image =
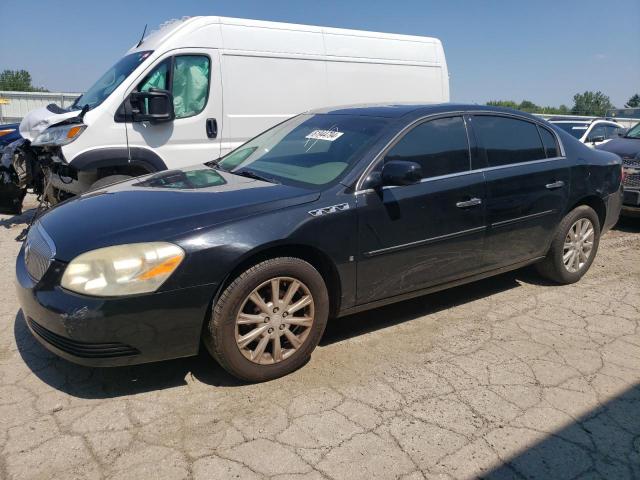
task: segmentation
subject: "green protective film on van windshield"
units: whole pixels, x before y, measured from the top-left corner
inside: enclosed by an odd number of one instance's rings
[[[200,55],[184,55],[175,58],[172,86],[172,91],[174,102],[175,118],[181,118],[192,116],[201,112],[206,104],[209,88],[209,84],[210,62],[208,57]]]

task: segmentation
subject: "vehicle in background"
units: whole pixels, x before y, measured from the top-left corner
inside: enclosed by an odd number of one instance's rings
[[[51,182],[45,196],[52,205],[73,195],[132,177],[219,158],[258,133],[299,113],[325,105],[378,101],[387,102],[408,101],[433,103],[449,101],[449,78],[443,47],[438,39],[432,38],[218,17],[194,17],[170,23],[144,38],[110,69],[67,110],[54,105],[29,113],[19,128],[28,142],[10,153],[21,183],[41,194]]]
[[[5,124],[0,126],[0,214],[19,214],[22,210],[22,201],[25,195],[24,190],[18,186],[18,179],[12,164],[10,157],[2,157],[2,151],[5,146],[20,139],[19,128],[19,124]]]
[[[603,119],[583,120],[570,119],[562,118],[550,118],[549,122],[569,133],[583,143],[592,146],[600,145],[605,143],[624,134],[626,130],[624,126],[612,121]]]
[[[617,222],[621,203],[621,164],[618,155],[591,149],[542,120],[524,113],[492,107],[446,104],[442,105],[380,105],[324,109],[297,116],[261,134],[218,161],[134,179],[71,200],[48,211],[32,227],[16,262],[18,296],[28,325],[36,338],[56,354],[78,363],[95,366],[125,365],[198,354],[201,340],[225,370],[247,381],[262,381],[284,375],[303,365],[321,338],[328,318],[346,315],[469,282],[535,263],[543,275],[562,285],[578,281],[593,263],[601,234]]]
[[[626,134],[622,137],[614,139],[596,148],[617,154],[622,158],[623,170],[623,178],[624,196],[622,210],[622,214],[628,216],[640,216],[640,122],[626,132]]]
[[[0,125],[0,153],[2,148],[11,143],[21,138],[19,131],[19,124],[13,123],[15,124],[8,124]]]

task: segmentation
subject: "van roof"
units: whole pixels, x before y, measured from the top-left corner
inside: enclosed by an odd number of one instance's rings
[[[440,40],[433,37],[387,33],[309,25],[267,21],[248,19],[217,16],[195,16],[169,20],[145,36],[141,44],[133,46],[130,51],[143,50],[155,50],[164,42],[177,34],[184,35],[197,34],[202,28],[212,25],[225,25],[231,27],[244,26],[280,30],[285,30],[310,33],[320,33],[338,35],[347,35],[392,40],[401,40],[427,44],[441,44]]]

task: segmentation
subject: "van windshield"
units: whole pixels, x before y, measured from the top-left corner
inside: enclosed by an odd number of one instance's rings
[[[383,118],[345,115],[319,114],[304,114],[293,118],[267,131],[228,154],[215,164],[217,168],[237,174],[274,182],[316,189],[338,181],[347,171],[351,169],[381,133],[388,120]]]
[[[143,61],[149,57],[152,51],[143,51],[130,54],[122,58],[105,73],[100,79],[75,101],[72,107],[83,108],[86,104],[90,109],[99,105],[140,65]]]

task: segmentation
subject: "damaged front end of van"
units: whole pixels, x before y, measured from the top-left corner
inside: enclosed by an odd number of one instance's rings
[[[19,127],[21,138],[7,145],[0,156],[0,213],[11,214],[21,214],[24,197],[28,191],[38,196],[39,201],[43,204],[53,205],[70,197],[61,190],[50,188],[53,177],[70,182],[77,178],[77,174],[64,158],[61,147],[70,143],[79,137],[86,128],[83,119],[86,109],[78,110],[65,110],[51,103],[46,107],[32,111],[23,120]]]

